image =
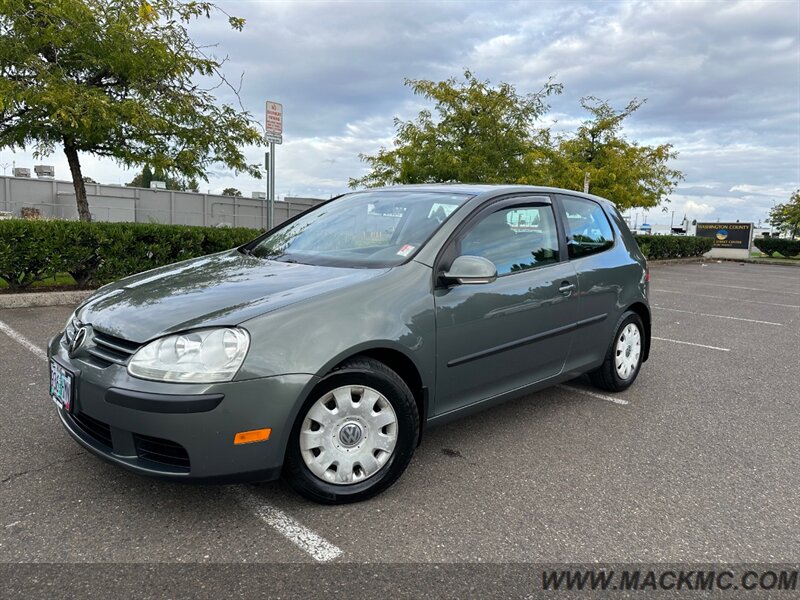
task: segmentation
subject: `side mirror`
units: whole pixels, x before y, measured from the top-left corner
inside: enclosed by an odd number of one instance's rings
[[[497,270],[495,265],[489,260],[483,257],[464,255],[456,258],[451,265],[449,270],[442,274],[443,279],[448,282],[462,284],[484,284],[494,282],[497,277]]]

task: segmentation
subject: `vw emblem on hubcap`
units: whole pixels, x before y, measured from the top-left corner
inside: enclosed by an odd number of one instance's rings
[[[72,356],[76,353],[85,340],[87,335],[87,330],[85,326],[81,326],[76,332],[74,337],[70,343],[68,347],[69,355]]]
[[[357,423],[349,422],[342,427],[339,432],[339,438],[342,445],[348,447],[352,447],[357,445],[362,440],[363,434],[361,427]]]

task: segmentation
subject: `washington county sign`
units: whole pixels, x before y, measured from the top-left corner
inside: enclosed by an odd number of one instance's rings
[[[750,248],[753,227],[752,223],[697,223],[696,235],[700,237],[708,237],[713,239],[713,248],[720,248],[742,250],[746,250]]]

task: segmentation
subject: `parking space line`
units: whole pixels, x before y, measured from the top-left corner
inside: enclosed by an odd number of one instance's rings
[[[652,336],[653,340],[665,341],[674,343],[687,345],[705,348],[725,352],[729,352],[731,349],[701,344],[678,340],[671,339]]]
[[[706,313],[663,307],[654,304],[651,308],[658,310],[663,310],[694,315],[711,317],[727,319],[762,324],[776,326],[784,326],[780,323],[770,322],[766,321],[751,319],[729,316]]]
[[[734,277],[738,275],[760,275],[778,279],[784,279],[792,281],[796,281],[796,277],[785,274],[787,267],[783,266],[777,267],[778,270],[766,270],[766,265],[759,265],[754,269],[745,269],[741,267],[735,268],[723,268],[719,265],[711,265],[705,264],[706,269],[705,272],[721,276]],[[681,271],[675,271],[676,272],[693,274],[697,274],[697,271]],[[789,269],[798,267],[787,266]]]
[[[230,489],[240,502],[264,522],[312,557],[319,562],[328,562],[342,555],[342,550],[332,544],[314,532],[299,523],[284,512],[259,498],[246,486],[235,486]]]
[[[47,353],[42,350],[32,342],[4,322],[0,320],[0,331],[1,331],[13,339],[28,350],[34,354],[39,358],[43,359],[47,359]]]
[[[753,303],[773,306],[793,308],[800,308],[800,305],[783,304],[737,298],[716,296],[712,295],[699,294],[682,291],[659,289],[655,289],[651,288],[652,291],[660,293],[667,293],[678,294],[686,296],[691,296],[709,298],[738,302]]]
[[[600,394],[579,388],[563,384],[556,385],[556,387],[572,392],[620,405],[626,405],[630,402],[621,398],[617,398]]]
[[[798,292],[787,290],[772,290],[760,288],[752,288],[733,285],[721,284],[714,282],[689,282],[678,279],[671,279],[660,277],[659,276],[658,281],[664,281],[672,283],[686,283],[690,285],[698,285],[710,287],[730,288],[751,291],[757,291],[775,294],[787,294],[800,295],[800,292]]]
[[[319,562],[326,562],[334,559],[343,554],[341,550],[279,509],[258,498],[248,489],[243,486],[232,487],[240,502],[260,519]],[[0,320],[0,330],[41,359],[47,359],[47,354],[32,342],[4,322]]]

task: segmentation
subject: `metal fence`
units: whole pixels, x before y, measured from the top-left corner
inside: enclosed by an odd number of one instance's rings
[[[90,211],[94,220],[116,222],[152,222],[189,225],[265,228],[268,223],[268,206],[266,200],[208,194],[89,183],[86,187]],[[25,178],[2,176],[0,180],[0,212],[6,212],[17,217],[32,213],[47,218],[74,220],[78,218],[75,193],[71,181]],[[278,224],[320,203],[321,199],[288,197],[273,204],[274,224]]]

